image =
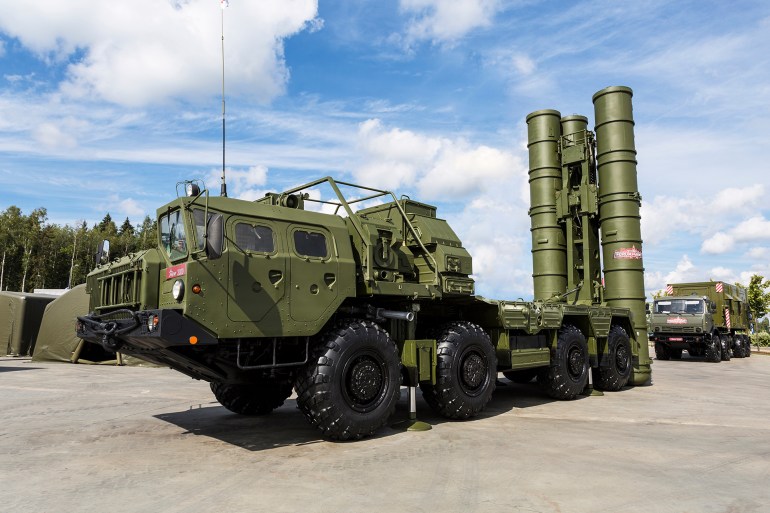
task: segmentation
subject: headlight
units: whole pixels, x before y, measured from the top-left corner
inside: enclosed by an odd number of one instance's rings
[[[174,283],[172,289],[172,294],[173,298],[177,301],[181,301],[184,293],[184,282],[178,279]]]
[[[159,322],[159,319],[157,315],[152,314],[148,317],[147,321],[147,325],[148,331],[152,332],[156,330]]]

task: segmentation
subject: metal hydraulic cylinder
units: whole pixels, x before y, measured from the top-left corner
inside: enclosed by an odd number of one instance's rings
[[[633,351],[639,355],[634,365],[631,381],[634,385],[650,384],[651,373],[645,310],[644,274],[640,217],[641,196],[638,191],[632,103],[632,89],[622,86],[612,86],[597,92],[593,97],[596,127],[599,217],[605,285],[604,298],[609,306],[625,307],[631,310],[638,347]]]
[[[557,218],[556,191],[560,189],[562,182],[559,143],[561,135],[560,120],[561,116],[558,111],[547,109],[533,112],[527,116],[529,161],[530,208],[533,266],[534,300],[545,300],[563,296],[566,291],[567,278],[566,243],[564,231]]]

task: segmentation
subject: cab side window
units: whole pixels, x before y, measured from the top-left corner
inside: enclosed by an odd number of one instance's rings
[[[272,229],[266,226],[254,225],[243,223],[237,223],[235,226],[235,234],[236,244],[242,251],[248,251],[266,253],[273,253],[275,250],[274,238]]]
[[[326,258],[328,254],[326,238],[322,233],[305,231],[306,230],[296,230],[293,235],[295,248],[297,253],[302,256],[318,258]]]

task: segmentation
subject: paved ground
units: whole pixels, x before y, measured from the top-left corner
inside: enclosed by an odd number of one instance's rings
[[[31,363],[22,359],[0,358],[0,510],[11,512],[147,512],[334,512],[614,512],[770,512],[770,449],[767,443],[770,438],[770,356],[757,355],[714,365],[696,360],[654,361],[652,386],[566,402],[551,402],[534,384],[500,387],[485,414],[469,422],[446,422],[432,415],[420,398],[420,418],[435,425],[432,431],[417,433],[383,429],[376,438],[350,443],[322,442],[290,400],[268,417],[244,418],[230,413],[215,403],[207,385],[166,369]],[[395,420],[406,417],[407,397],[403,394]]]

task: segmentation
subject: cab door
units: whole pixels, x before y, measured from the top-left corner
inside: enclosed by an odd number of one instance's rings
[[[290,225],[288,229],[288,243],[291,248],[290,274],[291,278],[290,297],[290,315],[293,320],[301,322],[315,322],[328,316],[327,310],[336,302],[338,294],[337,282],[339,266],[335,243],[330,232],[321,226]]]
[[[270,220],[258,218],[233,217],[228,223],[229,245],[228,256],[229,274],[230,278],[227,309],[229,318],[234,321],[259,323],[262,332],[271,332],[280,328],[280,304],[286,292],[286,253],[275,224]]]

